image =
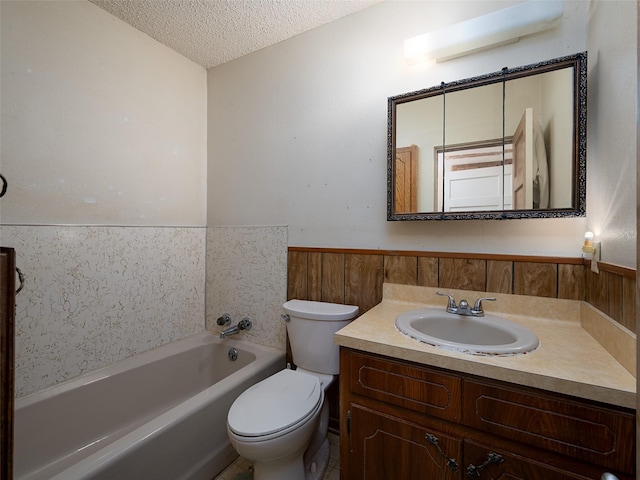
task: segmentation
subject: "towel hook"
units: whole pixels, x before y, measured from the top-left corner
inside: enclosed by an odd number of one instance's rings
[[[8,183],[5,177],[1,174],[0,175],[0,179],[2,182],[2,187],[0,191],[0,197],[2,197],[6,194],[8,186]]]
[[[19,286],[15,293],[16,293],[16,295],[21,292],[24,286],[25,280],[24,274],[22,272],[18,267],[16,267],[16,271],[18,275],[20,285]]]

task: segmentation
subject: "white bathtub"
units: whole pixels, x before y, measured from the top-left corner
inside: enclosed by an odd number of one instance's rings
[[[232,403],[239,394],[251,385],[282,369],[285,361],[283,352],[232,338],[223,340],[210,333],[205,332],[132,357],[91,373],[17,400],[15,416],[14,475],[16,480],[73,480],[80,479],[123,480],[168,480],[195,479],[210,480],[230,464],[237,456],[227,439],[226,416]],[[232,346],[239,352],[237,360],[231,361],[227,355]]]

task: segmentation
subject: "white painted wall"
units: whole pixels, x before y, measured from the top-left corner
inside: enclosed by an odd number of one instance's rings
[[[432,222],[386,222],[386,130],[387,97],[459,79],[583,51],[587,48],[587,1],[566,1],[562,25],[558,29],[522,39],[518,43],[421,69],[406,66],[403,56],[403,42],[407,38],[498,9],[515,2],[433,1],[425,2],[385,2],[237,60],[209,70],[209,134],[208,225],[242,225],[289,224],[289,245],[358,248],[379,248],[544,255],[579,256],[587,219]]]
[[[592,230],[602,242],[602,258],[606,261],[636,269],[636,160],[637,156],[636,133],[637,105],[637,38],[638,4],[634,1],[592,1],[589,22],[588,133],[588,166],[587,195],[588,229]]]
[[[1,45],[2,49],[1,95],[2,99],[2,172],[10,182],[10,193],[2,199],[2,223],[7,224],[169,225],[205,226],[206,220],[206,70],[86,1],[2,1]]]

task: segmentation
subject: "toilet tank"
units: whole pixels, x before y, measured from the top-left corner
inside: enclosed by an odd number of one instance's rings
[[[293,362],[297,367],[314,372],[325,374],[335,375],[339,373],[339,348],[334,342],[333,338],[335,333],[349,323],[357,314],[359,310],[358,306],[302,300],[291,300],[282,305],[289,319],[286,325],[292,352]]]

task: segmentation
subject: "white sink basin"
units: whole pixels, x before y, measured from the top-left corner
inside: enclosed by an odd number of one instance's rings
[[[421,309],[405,312],[398,316],[395,323],[397,328],[403,333],[415,339],[434,346],[451,351],[480,355],[515,355],[534,351],[539,345],[539,341],[535,333],[526,327],[501,317],[487,314],[483,317],[476,317],[451,314],[438,309]]]

